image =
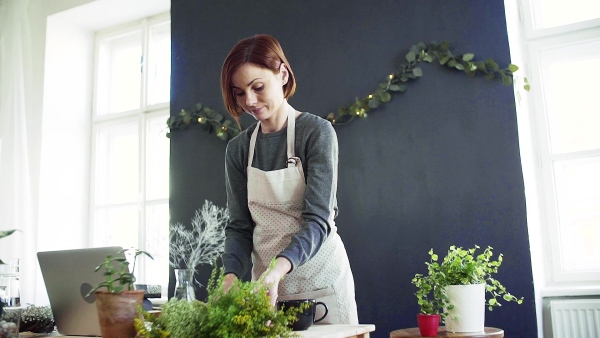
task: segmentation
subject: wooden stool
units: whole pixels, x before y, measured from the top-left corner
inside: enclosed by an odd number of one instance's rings
[[[485,327],[483,332],[454,333],[446,330],[445,326],[440,326],[436,337],[444,337],[467,338],[503,338],[504,334],[503,330],[497,328],[489,327]],[[403,329],[392,331],[390,334],[390,338],[412,338],[422,338],[418,327],[414,328]]]

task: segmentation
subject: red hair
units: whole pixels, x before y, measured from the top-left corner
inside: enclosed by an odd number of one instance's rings
[[[230,115],[235,119],[239,127],[239,118],[244,112],[237,103],[232,87],[231,79],[235,71],[242,65],[246,63],[250,63],[259,67],[269,69],[276,74],[280,72],[281,63],[285,64],[289,74],[287,83],[283,87],[284,97],[287,99],[293,95],[296,87],[296,83],[294,75],[290,65],[286,58],[278,41],[274,38],[268,35],[256,35],[239,41],[230,51],[223,64],[221,74],[221,90],[225,106]]]

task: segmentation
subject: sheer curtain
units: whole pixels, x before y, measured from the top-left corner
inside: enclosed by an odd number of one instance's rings
[[[40,160],[33,157],[40,155],[31,149],[39,145],[32,144],[32,112],[30,107],[31,98],[27,94],[31,84],[32,69],[31,40],[28,17],[29,0],[0,0],[0,136],[2,148],[0,154],[0,230],[15,229],[21,230],[7,238],[0,239],[0,258],[5,261],[12,258],[19,258],[21,267],[21,298],[22,304],[33,303],[34,295],[25,290],[34,290],[37,266],[36,254],[37,240],[35,197],[33,183],[37,181],[31,163],[35,163]]]

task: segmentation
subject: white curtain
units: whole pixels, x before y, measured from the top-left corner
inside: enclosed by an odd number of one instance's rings
[[[34,290],[36,274],[37,260],[35,256],[37,245],[36,226],[37,222],[36,213],[34,186],[37,181],[36,171],[31,164],[39,161],[39,154],[34,149],[40,146],[32,143],[32,120],[35,115],[30,108],[32,100],[27,90],[31,85],[32,73],[31,37],[29,29],[28,14],[29,0],[0,0],[0,136],[2,149],[0,155],[0,230],[19,229],[17,233],[9,237],[0,239],[0,259],[6,260],[19,257],[21,267],[21,304],[33,303],[34,295],[26,290]]]

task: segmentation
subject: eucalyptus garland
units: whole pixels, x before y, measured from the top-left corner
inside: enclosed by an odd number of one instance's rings
[[[470,77],[474,77],[481,73],[487,80],[500,79],[503,85],[512,85],[515,80],[522,80],[513,74],[519,69],[515,64],[510,64],[504,68],[500,68],[498,64],[491,58],[487,58],[482,61],[476,61],[474,53],[468,53],[455,55],[451,52],[449,42],[445,41],[440,44],[433,42],[426,44],[421,42],[412,46],[405,56],[405,61],[380,84],[374,92],[362,98],[357,97],[355,101],[339,108],[337,111],[329,113],[326,118],[333,126],[346,124],[356,118],[366,118],[369,112],[392,100],[392,94],[405,92],[409,81],[417,79],[423,75],[423,71],[418,65],[424,61],[430,63],[436,62],[443,66],[463,72]],[[198,103],[193,107],[181,110],[178,116],[171,117],[166,121],[170,131],[177,129],[184,129],[193,124],[199,124],[204,125],[207,131],[226,141],[238,135],[240,131],[236,124],[222,114],[215,110]],[[523,88],[527,91],[531,90],[528,81],[524,76],[523,80]],[[166,137],[171,137],[169,132]]]

